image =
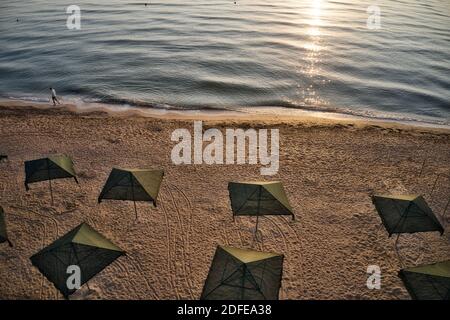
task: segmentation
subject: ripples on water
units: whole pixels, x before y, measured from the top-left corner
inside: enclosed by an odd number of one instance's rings
[[[264,0],[220,1],[216,0],[162,1],[132,2],[121,0],[75,0],[82,10],[82,30],[69,30],[65,27],[67,3],[62,1],[32,0],[24,2],[1,0],[0,8],[0,94],[5,97],[48,99],[48,86],[54,86],[66,99],[173,108],[221,108],[261,106],[274,106],[334,111],[383,118],[411,119],[450,124],[450,1],[426,1],[406,0],[402,1],[378,0],[382,15],[380,31],[366,28],[367,8],[374,1]]]

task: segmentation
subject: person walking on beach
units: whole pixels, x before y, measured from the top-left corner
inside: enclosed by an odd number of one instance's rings
[[[56,105],[56,101],[59,105],[60,103],[58,99],[57,100],[56,92],[54,88],[50,87],[52,97],[52,101],[54,106]]]

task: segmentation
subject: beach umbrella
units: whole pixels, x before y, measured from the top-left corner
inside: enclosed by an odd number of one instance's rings
[[[77,289],[68,286],[69,278],[72,274],[68,271],[71,266],[78,266],[80,273],[80,286],[84,284],[118,258],[126,253],[125,252],[86,223],[83,223],[78,226],[37,253],[30,258],[33,265],[38,268],[41,273],[62,293],[65,298],[74,293]]]
[[[403,282],[411,297],[416,300],[450,300],[450,260],[441,262],[403,269],[399,272],[399,276]]]
[[[2,243],[7,242],[11,248],[13,246],[9,239],[8,238],[6,224],[4,211],[2,207],[0,205],[0,243]]]
[[[394,245],[398,255],[398,250],[397,246],[400,235],[404,233],[412,233],[437,231],[443,234],[444,229],[435,215],[422,196],[418,195],[372,195],[372,201],[390,237],[393,234],[398,234]]]
[[[255,233],[257,231],[258,227],[259,216],[268,215],[290,215],[294,221],[295,217],[284,190],[282,183],[278,181],[272,182],[229,182],[228,187],[233,215],[233,220],[235,216],[256,216],[257,220]]]
[[[390,236],[394,234],[438,231],[443,235],[444,229],[435,215],[422,196],[418,195],[372,195],[372,201],[375,206],[377,211],[380,216],[383,223]]]
[[[98,198],[99,204],[103,199],[120,200],[128,200],[134,202],[134,207],[137,219],[136,201],[141,201],[152,202],[156,208],[156,202],[160,187],[164,174],[164,170],[140,169],[127,169],[113,168]]]
[[[256,251],[224,246],[218,246],[215,253],[200,299],[205,300],[277,300],[282,279],[283,263],[284,256],[280,254]]]
[[[28,161],[25,162],[25,185],[27,192],[29,189],[29,184],[32,183],[44,181],[49,181],[49,185],[51,197],[51,203],[53,206],[53,196],[52,185],[51,181],[57,179],[69,178],[73,178],[78,185],[78,182],[71,158],[65,155],[52,155],[46,158],[45,158]]]

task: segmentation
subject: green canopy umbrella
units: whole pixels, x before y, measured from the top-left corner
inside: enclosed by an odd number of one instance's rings
[[[7,242],[11,248],[13,246],[8,237],[7,232],[5,217],[5,214],[3,209],[0,205],[0,243],[2,243]]]
[[[233,215],[233,219],[236,216],[257,216],[256,227],[257,232],[259,216],[266,215],[290,215],[294,221],[295,217],[281,182],[276,181],[272,182],[229,182],[228,187]]]
[[[122,200],[129,200],[134,202],[134,207],[137,219],[136,201],[141,201],[152,202],[156,208],[156,202],[160,187],[164,174],[164,170],[138,169],[127,169],[113,168],[98,198],[99,204],[103,199]]]
[[[80,267],[80,285],[84,284],[119,257],[125,254],[125,252],[86,223],[83,223],[78,226],[54,242],[31,257],[30,259],[33,265],[38,268],[43,275],[62,293],[65,298],[74,293],[78,289],[69,288],[67,284],[68,277],[72,274],[67,273],[68,267],[74,265]]]
[[[437,231],[443,234],[444,229],[423,197],[418,195],[373,195],[372,199],[377,211],[381,218],[384,225],[390,236],[393,234],[410,233],[422,232]]]
[[[432,264],[403,269],[399,272],[399,276],[402,280],[411,297],[416,300],[450,300],[450,260],[445,261]]]
[[[404,233],[412,233],[437,231],[443,234],[444,229],[423,197],[418,195],[372,195],[372,201],[390,237],[393,234],[398,234],[394,246],[398,256],[400,257],[397,246],[400,235]]]
[[[256,251],[224,246],[218,246],[215,253],[200,299],[205,300],[277,300],[281,284],[284,256],[280,254]]]
[[[27,192],[29,188],[28,184],[37,182],[46,181],[48,180],[50,189],[51,197],[51,202],[53,206],[53,198],[52,185],[51,181],[57,179],[69,178],[73,178],[78,185],[78,182],[71,158],[65,155],[51,155],[49,157],[25,162],[25,185]]]

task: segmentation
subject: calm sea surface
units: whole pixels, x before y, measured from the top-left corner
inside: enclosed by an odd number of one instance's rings
[[[145,1],[107,0],[32,0],[22,1],[0,0],[0,97],[46,101],[49,97],[48,87],[53,86],[65,101],[80,103],[101,102],[150,108],[198,109],[206,108],[233,109],[269,106],[344,113],[369,117],[419,121],[440,124],[450,124],[450,0],[409,0],[337,1],[315,0],[243,0],[239,1],[217,0],[157,0]],[[71,3],[81,7],[81,30],[68,30],[66,9]],[[367,28],[368,7],[375,4],[381,9],[380,29]]]

